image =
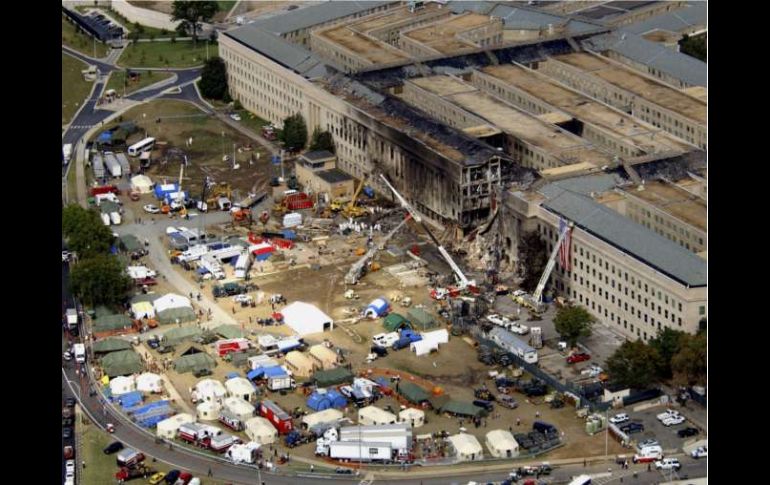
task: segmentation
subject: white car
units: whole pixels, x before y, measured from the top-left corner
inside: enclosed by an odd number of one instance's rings
[[[656,418],[661,421],[679,415],[679,412],[675,410],[669,409],[668,408],[665,412],[657,415]]]
[[[68,251],[62,251],[62,262],[67,262],[69,261],[71,257],[71,253]]]
[[[160,213],[160,208],[154,205],[150,204],[143,206],[144,211],[151,214],[155,214]]]
[[[372,340],[373,344],[382,347],[388,348],[392,346],[395,342],[399,340],[400,336],[397,332],[393,332],[389,333],[383,333],[372,336]]]
[[[234,113],[230,115],[230,118],[235,121],[241,121],[241,117],[239,114],[235,113]]]
[[[585,375],[591,377],[596,377],[605,371],[599,366],[594,364],[590,366],[581,371],[581,375]]]
[[[520,324],[516,322],[512,322],[507,326],[508,330],[516,334],[522,335],[526,335],[529,331],[529,329],[526,325]]]
[[[681,416],[673,416],[669,418],[662,421],[662,424],[667,427],[681,424],[685,422],[685,418]]]
[[[74,474],[75,470],[75,461],[71,459],[66,461],[65,466],[66,472],[67,474],[72,473]]]
[[[630,420],[630,417],[625,413],[620,413],[610,418],[610,422],[614,424],[618,424],[623,423]]]
[[[491,314],[486,317],[488,321],[496,325],[506,327],[512,323],[509,319],[503,316],[496,314]]]
[[[708,456],[707,451],[707,447],[703,446],[702,446],[695,449],[691,452],[691,456],[695,459],[704,458]]]
[[[240,295],[235,295],[232,300],[236,303],[249,303],[252,301],[252,297],[248,295],[244,294],[238,294]]]
[[[657,440],[653,439],[647,439],[638,444],[637,447],[640,450],[647,447],[659,446],[659,442]]]
[[[63,354],[63,358],[65,361],[69,361],[72,359],[72,355],[71,352],[67,351],[66,350]]]
[[[681,468],[681,464],[677,458],[666,458],[655,462],[655,466],[657,470],[673,470],[671,469],[677,470]]]

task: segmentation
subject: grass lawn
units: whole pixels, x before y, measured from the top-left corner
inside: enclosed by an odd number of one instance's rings
[[[90,424],[77,427],[82,431],[82,447],[78,461],[86,461],[86,468],[78,471],[81,475],[79,483],[88,484],[115,483],[114,475],[118,470],[115,460],[115,454],[105,455],[102,450],[110,443],[114,441],[113,437]],[[166,473],[174,467],[159,461],[153,463],[149,456],[145,461],[146,465],[157,471]],[[199,476],[206,485],[225,485],[225,482],[208,478],[204,476]],[[148,483],[141,478],[134,481],[137,483]]]
[[[69,170],[67,174],[67,200],[70,202],[77,202],[77,185],[76,168],[72,166]],[[73,156],[69,163],[74,163],[74,153]]]
[[[62,14],[62,44],[66,45],[80,52],[89,56],[94,56],[94,41],[90,36],[76,31],[76,27],[71,23],[67,21]],[[109,50],[107,46],[97,41],[95,54],[97,58],[102,58],[106,56]]]
[[[133,43],[126,48],[119,60],[119,65],[126,67],[177,67],[181,68],[198,66],[205,63],[207,52],[206,42],[199,41],[196,47],[190,40],[183,42],[151,42]],[[218,45],[208,45],[208,53],[210,57],[218,56]]]
[[[230,1],[227,0],[223,1],[216,1],[219,6],[219,11],[224,13],[227,14],[237,2],[238,1]]]
[[[140,71],[140,80],[126,86],[126,94],[129,94],[150,85],[169,78],[174,74],[160,71]],[[110,76],[106,89],[114,89],[122,95],[126,76],[126,71],[114,71]]]
[[[175,32],[142,25],[131,22],[116,11],[112,9],[107,9],[107,15],[114,18],[115,20],[119,22],[130,32],[137,31],[139,32],[140,38],[150,38],[151,34],[158,38],[165,37],[180,36]]]
[[[245,126],[254,131],[261,136],[262,131],[262,127],[269,124],[270,122],[261,118],[246,110],[243,109],[235,111],[242,117],[240,123]]]
[[[92,83],[84,81],[81,71],[87,68],[86,64],[66,54],[62,53],[62,124],[68,123],[88,96],[92,88]]]

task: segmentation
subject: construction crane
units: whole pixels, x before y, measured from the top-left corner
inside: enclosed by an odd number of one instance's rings
[[[372,261],[377,252],[385,247],[387,243],[404,224],[413,216],[408,214],[401,222],[382,239],[378,245],[375,245],[371,248],[358,260],[351,266],[351,268],[344,278],[345,283],[351,285],[355,285],[364,274],[369,262]]]
[[[539,314],[543,312],[544,308],[542,302],[542,293],[555,265],[556,258],[559,252],[562,243],[571,230],[574,224],[570,222],[569,224],[565,225],[555,245],[547,262],[542,275],[532,295],[519,295],[513,299],[518,303],[526,307],[534,313]]]
[[[380,174],[380,177],[397,198],[401,204],[409,213],[416,222],[420,223],[423,228],[455,274],[458,284],[457,290],[475,289],[477,282],[468,279],[446,250],[435,237],[421,217],[405,199],[400,195],[383,174]],[[434,298],[438,299],[442,299],[450,292],[445,289],[437,288],[434,293]]]
[[[351,200],[347,206],[342,209],[342,214],[346,217],[352,217],[354,218],[361,217],[367,214],[366,210],[362,208],[357,206],[357,199],[361,192],[367,180],[367,176],[364,176],[358,186]]]

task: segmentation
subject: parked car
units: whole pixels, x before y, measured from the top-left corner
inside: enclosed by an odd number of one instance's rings
[[[124,445],[120,442],[118,441],[114,441],[116,442],[113,442],[103,449],[104,454],[108,454],[107,455],[115,453],[123,449]]]
[[[198,378],[212,375],[212,371],[206,368],[202,368],[194,371],[193,375]]]
[[[677,470],[681,468],[681,464],[677,458],[665,458],[655,462],[655,468],[658,470]]]
[[[336,467],[335,472],[335,473],[340,474],[352,474],[353,472],[353,470],[349,468],[343,467]]]
[[[642,449],[646,447],[659,446],[659,442],[657,440],[649,438],[639,443],[638,443],[637,447],[638,449]]]
[[[630,417],[625,413],[620,413],[610,418],[610,422],[614,424],[618,424],[626,422],[630,420]]]
[[[507,329],[513,333],[521,335],[525,335],[529,332],[529,328],[526,325],[520,324],[516,322],[512,322],[508,325]]]
[[[671,409],[667,409],[664,413],[659,414],[655,417],[660,421],[664,420],[675,416],[679,416],[679,412]]]
[[[63,431],[62,435],[64,439],[68,439],[72,438],[73,432],[72,428],[70,427],[65,427],[64,429],[63,427]]]
[[[674,416],[669,418],[662,421],[663,425],[668,427],[678,425],[685,422],[686,421],[684,417],[680,416]]]
[[[506,395],[501,395],[497,397],[497,400],[501,406],[511,409],[515,409],[519,406],[517,402],[513,397]]]
[[[160,209],[156,206],[151,204],[148,204],[143,206],[144,211],[151,214],[155,214],[160,213]]]
[[[65,399],[65,406],[71,408],[75,406],[76,401],[73,397],[69,397]]]
[[[705,446],[701,446],[692,451],[691,454],[692,458],[697,459],[704,458],[708,456],[707,453],[707,447]]]
[[[75,461],[72,459],[68,459],[65,464],[65,467],[66,473],[70,473],[70,472],[74,473],[75,469]]]
[[[188,472],[182,472],[179,476],[177,480],[174,485],[186,485],[192,480],[193,476]]]
[[[73,425],[74,421],[72,417],[64,417],[62,420],[62,426],[65,427],[70,427]]]
[[[621,431],[622,431],[628,434],[631,434],[639,432],[644,431],[644,426],[642,423],[634,422],[630,422],[625,424],[620,427]]]
[[[154,349],[158,349],[160,346],[160,341],[156,338],[151,338],[146,341],[147,345],[151,348]]]
[[[63,354],[63,358],[65,361],[69,361],[72,359],[72,355],[71,352],[67,351],[66,350]]]
[[[505,317],[498,314],[490,314],[485,318],[490,322],[496,325],[506,327],[512,323],[513,323],[511,320]]]
[[[568,357],[567,358],[567,362],[568,364],[572,364],[581,362],[589,360],[591,358],[589,354],[582,352],[581,353],[577,353],[573,354]]]
[[[235,121],[241,121],[241,117],[240,115],[236,113],[232,113],[231,115],[230,113],[230,118]]]
[[[245,294],[240,294],[233,297],[233,301],[236,303],[249,303],[254,299],[250,296]]]
[[[165,473],[159,472],[154,474],[149,478],[148,482],[152,485],[156,485],[162,482],[165,477]]]
[[[157,349],[157,350],[159,354],[171,353],[175,351],[175,348],[172,346],[162,346]]]
[[[69,261],[71,257],[71,253],[68,251],[62,251],[62,262],[67,262]]]
[[[166,484],[171,485],[173,485],[179,477],[181,473],[181,471],[175,469],[170,471],[166,474],[165,479]]]
[[[74,449],[73,447],[68,445],[69,446],[64,446],[63,451],[64,459],[70,459],[74,458]]]
[[[375,354],[379,357],[383,357],[388,355],[388,352],[386,348],[378,345],[375,345],[371,346],[370,351]]]
[[[699,434],[699,430],[696,428],[690,427],[686,427],[688,428],[681,429],[677,431],[677,435],[681,438],[685,438],[693,436]]]

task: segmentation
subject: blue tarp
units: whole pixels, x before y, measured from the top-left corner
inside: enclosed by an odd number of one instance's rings
[[[379,317],[386,313],[389,307],[388,301],[384,298],[378,298],[370,303],[367,307],[364,313],[374,312],[375,315]]]
[[[156,183],[154,190],[155,197],[159,200],[165,198],[169,194],[178,191],[178,184],[176,183],[166,184]],[[163,190],[164,185],[166,187],[171,187],[167,190]]]
[[[261,254],[255,255],[255,259],[258,261],[265,261],[270,257],[272,253],[265,253]]]
[[[332,403],[328,396],[325,394],[312,393],[309,397],[306,404],[311,409],[315,411],[321,411],[332,407]]]
[[[279,349],[282,353],[286,353],[291,350],[299,348],[303,344],[299,341],[289,340],[285,340],[284,341],[280,341],[277,345]]]
[[[152,409],[157,408],[168,407],[169,403],[166,399],[161,401],[153,402],[142,406],[138,406],[126,412],[137,415],[137,416],[146,413]]]
[[[332,407],[337,408],[343,408],[347,406],[348,402],[346,398],[339,392],[335,390],[331,390],[326,394],[331,400]]]
[[[383,377],[377,377],[373,380],[381,386],[387,388],[391,388],[390,382],[387,378]]]
[[[282,232],[284,238],[290,240],[294,240],[296,237],[296,232],[292,230],[286,229],[285,228]]]
[[[142,403],[143,397],[141,391],[135,391],[120,395],[118,398],[117,398],[124,410],[134,407]]]
[[[239,373],[237,372],[231,372],[226,375],[227,380],[228,379],[231,379],[237,377],[239,377]]]
[[[252,380],[259,379],[264,373],[264,369],[260,367],[259,368],[252,370],[251,371],[247,373],[247,379]]]
[[[105,131],[100,134],[98,138],[98,143],[111,143],[112,141],[112,133],[109,131]]]
[[[277,377],[288,376],[287,372],[283,368],[279,366],[274,366],[272,367],[263,368],[263,371],[266,377]]]

